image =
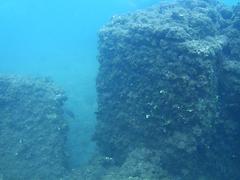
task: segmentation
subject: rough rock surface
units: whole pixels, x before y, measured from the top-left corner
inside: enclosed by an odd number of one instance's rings
[[[0,76],[0,173],[3,179],[33,179],[37,180],[44,179],[58,179],[65,173],[65,156],[64,147],[66,138],[67,126],[63,116],[63,104],[66,98],[62,91],[55,87],[53,83],[47,79],[24,78],[13,76]]]
[[[173,3],[163,4],[122,16],[115,16],[106,26],[101,29],[99,36],[99,72],[97,80],[98,103],[97,122],[95,137],[100,154],[103,158],[101,167],[108,169],[102,179],[151,179],[155,180],[162,179],[226,179],[230,177],[235,180],[239,179],[240,155],[239,129],[240,99],[240,6],[231,9],[213,0],[180,0]]]

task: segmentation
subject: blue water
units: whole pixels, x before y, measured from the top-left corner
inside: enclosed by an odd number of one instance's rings
[[[37,1],[25,0],[21,1],[15,0],[5,0],[0,2],[0,73],[16,74],[40,76],[48,76],[55,80],[57,84],[65,90],[69,98],[67,105],[75,115],[75,119],[70,121],[69,143],[70,159],[70,163],[74,167],[79,165],[87,161],[94,149],[94,144],[89,141],[94,128],[95,118],[94,114],[96,106],[95,79],[98,65],[96,57],[97,55],[97,33],[100,27],[110,19],[112,15],[130,11],[150,5],[158,1],[156,0],[147,1],[141,0],[132,0],[100,1],[96,0],[92,1],[85,1],[71,0],[67,1],[61,0],[45,0]]]
[[[35,1],[31,0],[2,0],[0,3],[0,73],[18,74],[39,76],[48,76],[54,79],[66,92],[69,98],[67,106],[74,112],[76,117],[70,123],[69,146],[71,150],[71,156],[70,160],[73,167],[77,166],[87,161],[94,149],[94,144],[90,142],[90,137],[94,128],[95,118],[94,113],[96,106],[95,77],[96,77],[98,65],[97,60],[97,33],[100,27],[104,24],[115,14],[121,14],[151,5],[160,0],[95,0],[88,1],[78,0],[39,0]],[[231,5],[238,1],[233,0],[224,2]]]

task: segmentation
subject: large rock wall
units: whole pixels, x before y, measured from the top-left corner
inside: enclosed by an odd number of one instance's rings
[[[240,143],[237,139],[239,135],[239,125],[237,121],[239,113],[239,67],[239,5],[233,10],[215,1],[201,0],[182,0],[169,4],[162,4],[146,10],[142,10],[123,16],[115,16],[106,26],[101,29],[99,37],[99,58],[100,66],[97,81],[98,102],[97,123],[95,138],[100,152],[110,164],[115,163],[120,169],[105,176],[105,179],[127,179],[127,177],[133,177],[137,179],[159,179],[163,178],[176,179],[224,179],[230,177],[237,180],[240,176],[238,169],[240,165],[239,147]],[[229,164],[226,168],[224,163]]]
[[[0,76],[0,174],[3,179],[33,179],[37,180],[44,179],[58,179],[62,177],[65,172],[66,165],[65,162],[66,158],[64,149],[66,139],[67,127],[63,114],[63,104],[66,98],[62,91],[56,87],[52,82],[47,79],[24,78],[13,76]]]

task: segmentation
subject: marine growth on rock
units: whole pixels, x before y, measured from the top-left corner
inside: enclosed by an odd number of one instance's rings
[[[240,27],[240,9],[238,5],[232,9],[216,1],[202,0],[180,0],[172,3],[157,5],[147,9],[115,17],[99,31],[99,61],[100,65],[97,80],[98,106],[97,117],[97,125],[94,138],[100,152],[100,157],[111,157],[116,167],[107,169],[103,179],[151,179],[155,180],[164,179],[230,179],[239,179],[240,155],[239,127],[240,103]]]

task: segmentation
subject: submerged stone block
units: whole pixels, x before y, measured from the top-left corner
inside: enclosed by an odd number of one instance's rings
[[[95,138],[97,145],[102,156],[112,158],[118,169],[108,173],[105,177],[121,179],[124,169],[136,168],[138,164],[134,158],[134,154],[143,154],[147,151],[148,160],[139,162],[146,164],[141,167],[150,167],[152,174],[146,175],[155,179],[218,179],[230,177],[238,179],[240,175],[235,167],[240,165],[236,159],[240,157],[238,151],[239,141],[233,142],[239,132],[230,133],[229,123],[239,128],[239,123],[227,113],[224,103],[228,103],[223,96],[221,83],[225,86],[226,94],[228,89],[233,89],[232,84],[239,82],[240,78],[236,74],[239,70],[238,63],[232,64],[231,57],[239,60],[237,51],[239,36],[233,42],[231,38],[234,33],[225,33],[230,28],[233,32],[238,31],[232,24],[237,20],[229,18],[234,12],[216,1],[200,0],[180,0],[173,3],[157,5],[146,10],[142,10],[122,16],[116,16],[105,26],[100,30],[99,39],[99,60],[100,64],[97,82],[98,101],[97,124]],[[129,173],[129,177],[140,179],[147,178],[142,170],[137,173]],[[221,157],[230,168],[223,169],[224,163],[220,162]],[[237,97],[235,89],[231,95]],[[231,158],[229,154],[233,154],[235,159]]]
[[[65,151],[65,145],[67,129],[67,125],[63,115],[63,105],[66,99],[63,91],[55,87],[55,86],[49,79],[25,78],[14,76],[5,76],[1,75],[0,78],[0,173],[4,179],[59,179],[65,172],[65,162],[66,158]]]

